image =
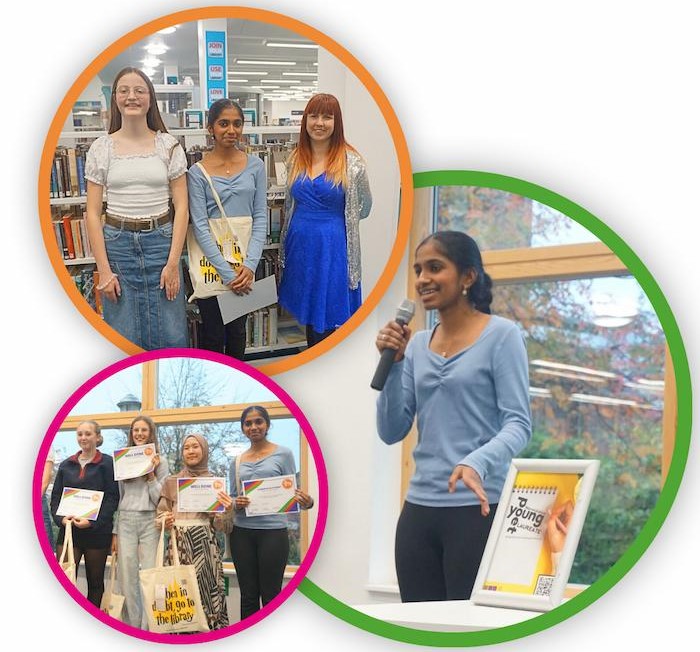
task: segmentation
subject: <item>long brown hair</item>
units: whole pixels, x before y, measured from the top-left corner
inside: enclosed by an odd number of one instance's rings
[[[112,86],[110,106],[110,122],[108,133],[111,134],[119,130],[122,125],[122,118],[116,102],[116,90],[120,80],[126,74],[134,73],[140,76],[148,89],[149,95],[149,108],[146,117],[148,128],[154,131],[160,131],[164,133],[168,133],[160,113],[156,99],[154,86],[149,78],[140,69],[133,67],[124,67],[116,76]]]
[[[154,444],[157,452],[159,452],[157,437],[157,426],[151,417],[144,415],[139,415],[133,419],[130,425],[127,444],[130,447],[135,446],[133,435],[133,427],[137,422],[142,421],[148,425],[149,431],[149,436],[147,442]]]
[[[335,186],[341,185],[346,188],[347,182],[346,150],[357,151],[345,141],[341,109],[337,98],[330,94],[320,93],[313,96],[306,105],[301,123],[299,142],[296,148],[291,155],[290,173],[288,181],[289,186],[300,176],[311,176],[312,163],[311,140],[307,131],[307,119],[309,114],[328,114],[334,116],[334,129],[330,139],[330,147],[328,155],[326,174]]]

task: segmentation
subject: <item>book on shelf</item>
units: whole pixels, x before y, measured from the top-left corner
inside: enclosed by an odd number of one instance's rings
[[[64,238],[65,250],[67,250],[67,255],[68,259],[75,259],[75,248],[73,240],[73,235],[71,226],[70,221],[70,216],[65,214],[61,219]]]
[[[72,279],[81,295],[98,314],[102,315],[101,293],[95,289],[99,283],[86,226],[86,207],[87,183],[85,179],[85,161],[90,142],[79,142],[74,145],[60,145],[56,148],[50,175],[50,198],[60,200],[51,204],[51,219],[58,248],[65,261]],[[266,245],[279,244],[284,218],[286,163],[295,144],[283,137],[263,142],[261,135],[244,135],[240,147],[247,155],[258,156],[264,163],[268,179],[267,198],[267,224]],[[279,343],[293,346],[305,343],[305,333],[277,304],[253,312],[247,316],[247,346],[253,348],[273,348]],[[280,278],[279,252],[274,248],[263,251],[256,273],[256,280],[274,275],[278,286]],[[188,168],[202,159],[210,147],[202,146],[201,134],[197,136],[199,144],[188,146],[185,136],[177,136],[185,149]],[[192,303],[192,312],[188,314],[188,328],[191,346],[198,347],[201,318],[196,309],[196,305]]]
[[[246,346],[250,348],[273,347],[277,342],[277,332],[276,328],[277,320],[277,306],[270,306],[248,314],[246,322],[246,331],[247,335]]]
[[[298,324],[286,324],[284,325],[278,325],[277,330],[278,343],[295,344],[300,344],[306,341],[306,334]]]
[[[268,216],[267,235],[268,243],[279,243],[280,239],[282,226],[284,219],[284,201],[268,204]]]
[[[90,267],[83,268],[77,268],[71,271],[71,277],[79,292],[88,303],[92,309],[100,315],[102,315],[102,304],[100,292],[96,289],[99,282],[98,272]]]
[[[52,222],[57,243],[64,259],[69,260],[88,258],[93,256],[87,233],[85,214],[83,206],[52,207]]]
[[[86,185],[84,175],[85,161],[88,145],[84,144],[79,144],[74,147],[57,146],[55,153],[51,174],[50,198],[80,197],[86,195]]]

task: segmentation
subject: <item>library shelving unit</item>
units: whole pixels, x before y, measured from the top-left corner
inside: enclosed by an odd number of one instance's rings
[[[84,213],[87,199],[84,178],[84,154],[92,141],[106,133],[102,130],[76,130],[61,132],[52,173],[50,203],[57,243],[71,275],[85,298],[96,311],[100,312],[99,299],[94,289],[97,284],[94,259],[91,255],[84,225]],[[262,155],[268,170],[268,233],[257,275],[259,277],[274,274],[279,278],[278,262],[279,234],[285,196],[285,187],[276,173],[272,149],[282,150],[298,134],[299,126],[245,127],[243,136],[252,154]],[[281,313],[280,307],[276,305],[251,313],[248,317],[248,344],[246,350],[246,359],[257,360],[296,353],[306,347],[305,333],[291,316]],[[207,129],[173,128],[168,132],[178,138],[186,151],[190,165],[209,146]],[[196,347],[196,306],[188,304],[191,344]],[[156,86],[156,93],[190,92],[193,87],[177,85]],[[186,253],[182,258],[186,266]]]

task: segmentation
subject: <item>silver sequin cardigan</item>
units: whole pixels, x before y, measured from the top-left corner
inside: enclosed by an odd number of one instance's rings
[[[345,219],[347,246],[348,280],[349,288],[353,290],[357,288],[361,279],[361,256],[359,226],[360,220],[368,217],[372,204],[372,198],[364,161],[360,155],[355,152],[347,150],[346,155],[348,184],[345,190]],[[280,241],[280,263],[283,269],[285,263],[285,257],[284,244],[289,225],[294,213],[294,203],[288,184],[285,201],[285,221],[282,229]]]

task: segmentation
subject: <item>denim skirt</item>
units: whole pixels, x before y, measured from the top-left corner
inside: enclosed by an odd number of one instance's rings
[[[122,293],[115,303],[103,297],[103,317],[109,325],[130,341],[146,350],[189,346],[185,306],[184,286],[181,266],[178,266],[180,278],[180,291],[173,301],[167,300],[164,289],[159,288],[161,274],[169,255],[172,240],[173,226],[172,222],[148,231],[131,231],[107,225],[103,229],[107,255],[112,271],[117,275]]]

